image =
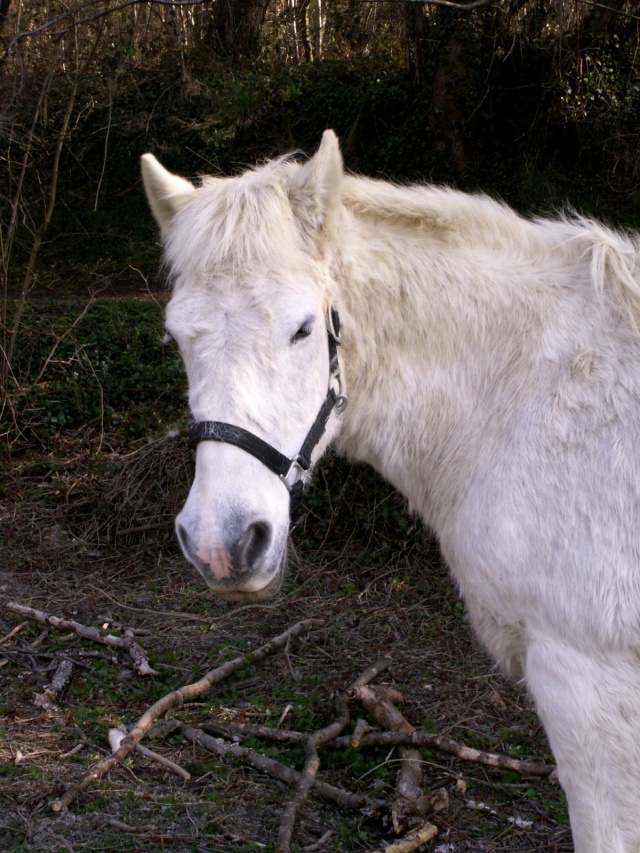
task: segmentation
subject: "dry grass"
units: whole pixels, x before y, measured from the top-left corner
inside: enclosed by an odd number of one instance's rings
[[[154,700],[236,654],[255,647],[300,619],[322,616],[326,626],[265,663],[246,670],[179,714],[188,724],[227,719],[272,724],[286,711],[286,727],[310,732],[333,719],[333,700],[361,671],[382,654],[392,654],[394,664],[384,678],[404,693],[403,714],[415,725],[477,747],[540,760],[549,759],[545,738],[524,694],[495,673],[470,634],[434,544],[403,511],[400,499],[368,472],[328,460],[308,497],[309,516],[293,538],[288,579],[283,595],[274,603],[232,607],[213,599],[181,557],[173,541],[171,521],[188,488],[191,461],[181,440],[161,435],[120,455],[86,448],[79,437],[59,445],[54,453],[7,466],[1,513],[3,565],[0,575],[0,601],[12,599],[91,625],[132,626],[159,675],[146,680],[133,674],[127,656],[20,620],[0,609],[0,636],[12,635],[0,643],[0,772],[5,776],[0,792],[0,848],[9,851],[245,851],[274,849],[280,812],[289,793],[282,784],[240,765],[214,758],[175,738],[153,746],[192,772],[188,783],[137,756],[89,790],[65,815],[53,816],[47,804],[108,749],[107,728],[134,722]],[[529,780],[425,750],[423,754],[428,789],[447,788],[450,806],[434,818],[440,834],[423,849],[451,853],[490,851],[571,851],[561,791],[547,780]],[[311,797],[303,809],[294,838],[296,850],[365,851],[382,849],[391,836],[387,817],[347,813]],[[350,790],[381,796],[392,790],[398,763],[395,751],[321,752],[321,777]],[[62,656],[74,660],[72,680],[52,711],[36,707],[33,696],[43,691]],[[302,756],[290,745],[252,744],[299,768]]]

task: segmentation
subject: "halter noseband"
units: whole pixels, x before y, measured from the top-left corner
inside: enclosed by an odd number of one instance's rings
[[[228,443],[240,448],[252,455],[278,476],[290,494],[290,519],[295,522],[304,486],[302,474],[311,467],[311,458],[313,451],[324,433],[330,416],[335,407],[338,411],[343,410],[347,402],[347,397],[341,393],[340,371],[337,350],[337,346],[341,343],[340,330],[340,321],[337,309],[332,305],[327,312],[326,323],[328,336],[330,373],[329,386],[325,400],[298,453],[289,458],[262,439],[241,427],[219,421],[190,421],[188,427],[188,444],[190,449],[194,449],[200,441],[215,441]],[[337,383],[338,391],[332,386]]]

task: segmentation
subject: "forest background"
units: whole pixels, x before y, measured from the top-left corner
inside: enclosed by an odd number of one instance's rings
[[[627,226],[639,224],[640,3],[630,0],[479,0],[469,3],[354,0],[198,0],[142,2],[0,0],[0,181],[1,191],[0,273],[3,278],[3,358],[12,359],[19,318],[7,316],[7,294],[22,298],[46,287],[55,295],[55,282],[93,284],[122,273],[132,262],[148,271],[157,260],[155,232],[141,201],[137,158],[152,150],[168,167],[187,175],[236,171],[263,158],[298,148],[310,154],[326,127],[333,127],[340,137],[348,169],[403,181],[429,180],[493,192],[524,211],[543,212],[568,203]]]
[[[348,169],[402,181],[429,180],[493,192],[526,212],[543,212],[567,204],[625,225],[639,224],[640,4],[634,0],[478,0],[464,5],[440,0],[196,0],[143,2],[0,0],[0,180],[1,372],[5,389],[13,372],[23,312],[31,296],[59,289],[92,292],[129,274],[134,264],[145,277],[157,270],[156,236],[141,199],[137,159],[151,150],[170,168],[186,175],[233,172],[266,157],[292,150],[312,151],[325,127],[339,134]]]
[[[149,701],[193,675],[197,661],[223,660],[297,618],[330,614],[330,627],[309,651],[252,683],[241,713],[275,715],[288,706],[292,724],[312,730],[325,722],[337,684],[350,683],[376,652],[394,651],[394,681],[406,690],[406,714],[426,731],[446,731],[479,748],[551,760],[544,737],[522,692],[502,681],[473,641],[434,544],[397,495],[370,472],[327,457],[306,500],[305,519],[295,532],[284,598],[262,611],[231,611],[205,594],[173,542],[172,518],[186,496],[192,471],[184,442],[184,376],[176,352],[162,343],[162,305],[166,298],[157,232],[142,192],[138,157],[150,150],[169,168],[195,180],[202,173],[230,174],[294,149],[310,155],[328,126],[338,133],[348,170],[404,182],[426,180],[499,196],[524,213],[545,214],[568,205],[623,227],[640,228],[640,0],[477,0],[467,3],[390,0],[83,0],[0,0],[0,606],[12,598],[97,625],[136,625],[159,673],[141,689],[120,659],[77,663],[62,701],[63,715],[33,709],[47,670],[69,644],[0,612],[0,848],[10,851],[78,849],[252,850],[270,848],[282,793],[267,783],[171,747],[188,765],[195,783],[180,789],[147,770],[130,799],[130,776],[115,773],[99,797],[83,801],[76,822],[48,819],[47,802],[104,749],[105,726],[130,723]],[[562,794],[556,789],[474,770],[439,755],[426,788],[448,790],[449,805],[439,820],[440,834],[455,851],[571,849]],[[377,850],[388,827],[324,811],[307,816],[297,831],[311,849]],[[391,785],[396,768],[383,755],[329,759],[333,774]],[[468,808],[461,781],[489,809]],[[241,693],[221,697],[229,713]],[[128,837],[122,824],[148,827]]]

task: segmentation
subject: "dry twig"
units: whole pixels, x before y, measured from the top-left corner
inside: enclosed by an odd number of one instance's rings
[[[180,725],[179,732],[189,741],[200,745],[204,748],[221,756],[230,756],[249,764],[258,770],[290,785],[297,785],[303,774],[267,756],[261,754],[252,749],[243,747],[236,743],[231,743],[219,738],[208,735],[199,729],[184,725]],[[361,809],[366,806],[373,811],[378,809],[382,803],[362,795],[354,794],[314,778],[312,787],[315,794],[342,807],[354,809]]]
[[[22,622],[13,628],[10,632],[0,639],[0,646],[4,645],[18,633],[26,626],[27,622]]]
[[[302,772],[293,771],[274,760],[234,743],[230,744],[219,738],[212,737],[199,730],[184,726],[180,729],[185,737],[221,754],[231,754],[248,762],[259,769],[295,786],[294,795],[286,805],[281,818],[275,849],[277,853],[289,853],[297,815],[312,790],[341,804],[359,808],[364,804],[376,808],[379,804],[365,798],[348,794],[325,784],[316,779],[320,764],[317,748],[332,742],[346,728],[350,721],[347,698],[390,666],[391,659],[385,656],[365,670],[355,681],[344,696],[337,699],[338,718],[328,726],[309,735],[297,732],[255,725],[230,723],[224,726],[213,726],[218,731],[257,735],[274,740],[304,743],[305,762]]]
[[[59,693],[63,691],[70,681],[73,669],[73,662],[68,659],[63,659],[58,665],[49,685],[42,693],[35,693],[33,699],[35,705],[48,711],[52,711],[56,710],[55,701]]]
[[[396,785],[396,792],[391,810],[393,826],[396,833],[400,833],[402,829],[408,822],[409,818],[420,812],[420,802],[423,797],[421,757],[420,752],[414,747],[401,746],[399,750],[401,762]],[[397,691],[373,688],[365,684],[359,683],[350,691],[350,695],[359,700],[370,714],[382,725],[390,731],[408,733],[412,733],[416,730],[404,717],[387,696],[391,696],[397,701],[403,699]]]
[[[306,738],[304,743],[305,761],[304,767],[296,786],[294,796],[286,805],[282,815],[275,849],[276,853],[289,853],[296,818],[314,783],[320,764],[317,748],[330,742],[346,728],[350,721],[350,717],[346,697],[338,699],[338,716],[335,721],[323,729],[317,731]]]
[[[437,827],[428,823],[418,830],[411,833],[404,838],[384,848],[384,853],[411,853],[432,839],[438,832]]]
[[[370,728],[370,727],[366,720],[362,718],[358,718],[356,722],[350,738],[350,747],[357,750],[361,744],[361,740],[363,736]]]
[[[121,649],[127,652],[133,660],[135,669],[139,675],[154,675],[159,674],[150,666],[147,654],[135,640],[133,633],[130,629],[125,630],[123,638],[110,634],[104,634],[97,628],[90,626],[86,626],[74,620],[58,617],[37,609],[10,601],[5,603],[5,608],[12,612],[43,624],[52,626],[62,631],[71,631],[86,639],[105,645]]]
[[[360,676],[356,679],[348,690],[347,695],[356,690],[360,687],[368,684],[381,673],[390,667],[392,660],[391,656],[386,655],[376,661],[370,666],[362,672]]]
[[[275,728],[271,726],[247,723],[238,723],[234,721],[227,721],[223,724],[215,723],[206,723],[201,725],[202,730],[209,734],[228,738],[234,734],[238,734],[244,736],[249,735],[255,737],[282,743],[289,742],[301,743],[309,736],[305,733],[286,729]]]

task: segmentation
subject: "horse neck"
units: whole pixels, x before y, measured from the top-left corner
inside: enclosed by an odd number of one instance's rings
[[[531,329],[518,329],[518,321],[503,323],[504,312],[513,308],[513,286],[482,264],[482,249],[467,250],[455,245],[445,245],[440,237],[420,227],[346,213],[340,231],[340,246],[335,256],[334,278],[337,282],[344,329],[342,355],[346,389],[350,400],[336,449],[357,460],[368,462],[398,488],[431,524],[439,496],[425,493],[425,483],[433,493],[440,481],[451,483],[463,436],[489,379],[492,337],[504,347],[504,328],[510,328],[512,335],[531,340]],[[530,312],[520,312],[531,322]],[[490,299],[486,290],[497,291]]]

